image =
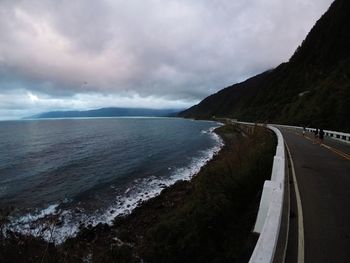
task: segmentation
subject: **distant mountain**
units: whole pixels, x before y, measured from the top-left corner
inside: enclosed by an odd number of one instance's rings
[[[36,118],[34,119],[47,118],[62,118],[85,117],[124,117],[131,116],[154,117],[171,117],[176,116],[179,110],[171,109],[157,109],[135,108],[121,108],[112,107],[108,108],[104,108],[92,110],[80,111],[54,111],[42,113],[28,117],[26,119],[31,119]]]
[[[296,125],[306,125],[350,132],[350,0],[336,0],[325,14],[317,22],[301,45],[287,63],[283,63],[276,68],[224,89],[206,98],[198,104],[180,113],[180,117],[207,119],[213,116],[222,117],[230,117],[248,121],[264,121]]]

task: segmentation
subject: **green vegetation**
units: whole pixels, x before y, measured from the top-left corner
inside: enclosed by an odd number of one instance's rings
[[[350,2],[346,0],[336,0],[316,24],[310,32],[305,40],[288,62],[282,64],[276,68],[249,79],[243,82],[224,89],[205,99],[199,104],[181,113],[180,116],[194,118],[229,117],[247,121],[266,121],[284,124],[309,126],[342,131],[350,131],[350,15]]]
[[[214,159],[210,164],[202,169],[199,176],[193,180],[193,189],[187,196],[182,206],[161,216],[159,222],[150,228],[146,234],[147,245],[142,252],[146,260],[152,262],[239,262],[242,252],[255,220],[255,209],[252,210],[252,204],[258,200],[258,194],[262,187],[263,182],[271,176],[272,159],[275,149],[272,137],[259,129],[255,129],[254,134],[246,138],[236,134],[233,126],[225,126],[217,131],[225,140],[227,146],[223,150],[219,157]]]
[[[218,155],[213,158],[190,182],[179,181],[174,186],[164,189],[160,195],[144,203],[137,208],[129,216],[117,218],[112,226],[100,224],[95,227],[88,226],[80,231],[77,237],[69,239],[61,245],[55,246],[46,242],[42,239],[11,233],[7,238],[1,239],[0,262],[140,262],[140,258],[147,262],[245,262],[249,257],[256,238],[251,232],[255,220],[264,180],[270,178],[273,158],[275,152],[276,142],[273,134],[262,127],[256,127],[247,131],[243,131],[238,127],[230,125],[225,125],[216,130],[224,140],[225,145]]]

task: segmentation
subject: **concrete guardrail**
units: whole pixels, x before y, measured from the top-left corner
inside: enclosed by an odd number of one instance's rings
[[[350,134],[348,133],[338,132],[334,131],[324,130],[325,136],[332,137],[330,138],[337,139],[343,141],[350,142]],[[313,128],[306,128],[306,130],[310,132],[313,132],[317,129]]]
[[[267,125],[266,127],[274,132],[277,137],[277,144],[276,153],[274,157],[272,170],[271,179],[264,182],[262,195],[259,206],[259,210],[253,232],[260,234],[253,252],[249,261],[251,263],[259,263],[257,262],[268,263],[273,262],[275,255],[280,230],[284,200],[285,170],[285,149],[284,140],[281,132],[275,127],[271,125]],[[265,126],[262,124],[233,121],[238,124],[253,126],[251,125]]]
[[[273,124],[271,125],[267,125],[267,128],[273,131],[276,135],[278,140],[276,154],[274,157],[271,180],[265,181],[259,207],[258,215],[256,221],[253,231],[260,234],[256,245],[249,261],[251,263],[271,263],[274,261],[277,244],[281,227],[282,213],[283,212],[284,200],[286,169],[285,148],[283,136],[277,127],[301,130],[303,130],[303,127]],[[350,142],[350,134],[346,133],[326,130],[324,130],[326,136],[343,141]],[[256,124],[245,122],[241,122],[235,121],[236,123],[244,125],[256,125],[263,126],[263,124]],[[314,132],[316,128],[306,128],[306,131],[310,132]]]
[[[347,142],[350,142],[350,133],[338,132],[336,131],[324,130],[325,136],[335,139]],[[285,128],[301,130],[303,129],[303,127],[297,126],[291,126],[285,125],[273,124],[273,126]],[[315,128],[305,127],[306,131],[311,132],[313,132],[317,129]]]
[[[256,223],[253,231],[260,234],[260,235],[249,262],[251,263],[262,262],[264,263],[273,262],[276,250],[280,230],[283,208],[285,177],[285,151],[284,140],[282,135],[278,128],[268,125],[267,127],[275,133],[278,139],[276,153],[274,157],[271,180],[265,181],[257,218]]]

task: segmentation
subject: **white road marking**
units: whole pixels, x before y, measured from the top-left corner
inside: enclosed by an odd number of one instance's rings
[[[297,182],[294,165],[290,151],[288,146],[287,143],[285,143],[289,158],[291,166],[293,180],[296,197],[297,206],[298,214],[298,263],[304,263],[304,257],[305,259],[304,252],[304,233],[303,218],[303,214],[301,201],[300,194]]]

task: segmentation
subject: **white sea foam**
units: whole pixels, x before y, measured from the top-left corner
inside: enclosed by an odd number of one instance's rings
[[[201,153],[199,157],[194,158],[188,166],[176,169],[169,167],[172,172],[169,178],[157,178],[153,176],[143,179],[135,179],[133,185],[127,188],[122,195],[116,196],[114,203],[109,206],[104,212],[93,215],[87,215],[81,210],[78,214],[74,211],[67,210],[61,211],[58,204],[51,205],[37,213],[32,214],[28,214],[18,219],[11,222],[7,227],[8,229],[20,232],[24,234],[30,234],[36,236],[41,236],[48,241],[52,241],[58,244],[63,242],[66,238],[75,236],[79,230],[80,224],[95,226],[100,223],[104,223],[111,224],[116,216],[129,214],[134,209],[141,203],[160,194],[163,189],[172,185],[179,180],[188,181],[199,172],[202,167],[218,153],[225,143],[222,140],[217,134],[213,132],[217,126],[201,133],[209,133],[212,138],[216,141],[215,146]],[[40,226],[40,230],[34,223],[50,215],[55,215],[60,224],[54,224],[47,227]]]
[[[58,204],[52,204],[54,205],[49,205],[47,208],[42,210],[35,214],[30,214],[30,213],[20,218],[17,222],[17,223],[22,224],[27,224],[31,222],[36,221],[45,217],[51,214],[55,214],[56,213],[56,209],[58,206]]]
[[[51,204],[53,205],[50,205],[46,208],[42,210],[35,213],[29,213],[15,220],[11,220],[11,223],[6,226],[4,230],[10,230],[22,233],[23,234],[29,234],[35,236],[42,236],[46,239],[49,240],[51,236],[48,236],[48,230],[47,226],[42,224],[37,224],[36,226],[35,222],[37,222],[41,220],[50,215],[57,215],[58,212],[57,207],[60,205],[56,204]]]

